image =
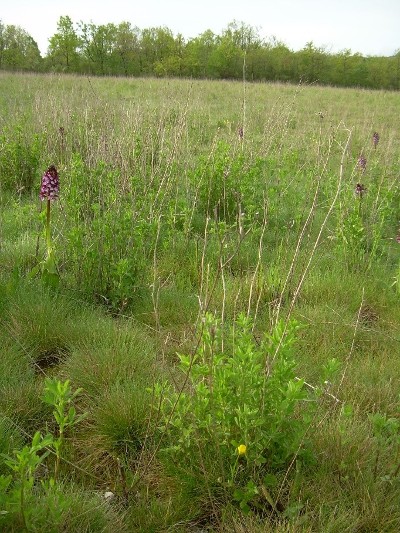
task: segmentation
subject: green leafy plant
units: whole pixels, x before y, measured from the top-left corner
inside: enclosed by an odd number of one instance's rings
[[[9,502],[9,498],[7,492],[12,481],[12,474],[6,476],[4,475],[0,475],[0,525],[2,522],[2,518],[9,514],[9,512],[7,509]]]
[[[0,135],[0,168],[1,180],[0,191],[5,190],[15,192],[22,194],[31,193],[39,167],[43,141],[41,137],[36,135],[25,134],[23,127],[20,124],[9,128],[5,128]]]
[[[139,194],[135,204],[135,210],[132,210],[132,196],[115,186],[122,180],[120,171],[100,160],[93,168],[88,166],[78,152],[73,156],[70,167],[66,172],[64,196],[69,224],[68,237],[64,242],[66,269],[71,277],[71,282],[86,294],[90,294],[107,306],[110,310],[119,312],[131,302],[140,289],[140,282],[145,275],[147,258],[151,256],[153,243],[157,234],[157,228],[146,212],[152,207],[149,199]]]
[[[181,369],[187,375],[191,391],[177,392],[169,390],[164,393],[161,404],[162,416],[170,438],[170,444],[163,452],[183,468],[206,478],[207,483],[224,485],[243,510],[248,510],[249,503],[267,473],[271,474],[285,468],[295,457],[299,460],[308,457],[308,447],[305,437],[312,415],[318,394],[307,392],[303,380],[296,378],[293,351],[296,333],[301,326],[294,320],[286,325],[282,322],[258,344],[253,337],[251,320],[241,314],[230,331],[230,338],[221,350],[221,327],[211,314],[207,314],[204,319],[201,344],[194,357],[180,355]],[[212,471],[205,467],[208,457],[219,458],[219,468]]]
[[[358,265],[363,264],[363,259],[366,252],[366,234],[365,227],[362,216],[361,205],[362,199],[358,198],[359,205],[344,216],[338,228],[339,245],[342,249],[349,264],[353,265],[354,264]]]
[[[220,141],[216,147],[214,152],[206,158],[201,158],[198,164],[191,174],[192,185],[196,188],[197,204],[198,212],[221,221],[232,222],[245,211],[246,216],[252,219],[261,208],[267,188],[270,196],[274,194],[269,185],[265,184],[263,178],[266,172],[267,160],[260,157],[254,160],[246,155],[233,153],[232,147],[227,143]]]
[[[253,481],[249,481],[244,488],[236,488],[233,493],[233,500],[238,502],[241,510],[246,513],[250,512],[250,508],[249,503],[251,503],[255,496],[259,494],[259,491],[256,485]]]
[[[58,436],[52,440],[52,445],[55,450],[56,457],[54,475],[54,481],[58,478],[61,456],[61,450],[63,446],[65,437],[65,432],[68,428],[72,428],[85,418],[87,413],[77,416],[75,407],[73,406],[73,402],[83,389],[78,389],[72,393],[69,379],[64,382],[56,379],[45,378],[45,387],[42,399],[46,403],[54,407],[53,415],[58,425]]]
[[[8,514],[8,506],[11,510],[17,505],[19,509],[21,520],[25,529],[29,530],[29,514],[33,510],[26,505],[26,499],[33,487],[35,478],[35,474],[39,466],[50,453],[49,447],[53,445],[53,438],[50,434],[43,437],[40,432],[36,432],[33,438],[30,446],[26,445],[20,450],[14,450],[14,456],[9,456],[2,454],[5,459],[5,464],[11,468],[15,475],[15,484],[11,485],[12,478],[9,476],[1,476],[0,481],[1,494],[3,494],[3,499],[0,499],[1,506],[7,509],[0,509],[3,514]],[[40,454],[44,449],[47,450]]]
[[[375,480],[377,476],[381,454],[381,451],[389,446],[395,446],[397,458],[400,447],[400,423],[398,419],[391,417],[387,417],[387,415],[378,412],[368,416],[371,423],[375,439],[377,443],[373,474]],[[396,476],[400,470],[400,462],[398,465],[394,464],[393,476]]]

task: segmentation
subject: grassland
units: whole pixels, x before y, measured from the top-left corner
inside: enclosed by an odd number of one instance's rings
[[[254,532],[396,532],[400,525],[400,280],[399,93],[272,84],[180,80],[91,78],[1,74],[0,79],[0,342],[0,452],[9,456],[31,443],[35,431],[57,433],[51,408],[42,399],[46,376],[82,389],[74,406],[87,417],[66,432],[59,475],[53,485],[54,449],[37,472],[24,502],[29,531]],[[36,268],[47,254],[44,233],[45,210],[39,199],[40,176],[53,163],[60,174],[60,198],[51,205],[51,231],[57,263],[58,288],[49,287]],[[0,504],[0,525],[8,531],[24,530],[20,501],[11,500],[24,479],[14,474]],[[0,476],[13,474],[0,455]],[[239,333],[246,316],[250,320],[247,332]],[[374,147],[372,133],[379,132],[379,143]],[[246,454],[237,453],[240,444],[246,445]],[[366,159],[365,169],[358,163],[361,155]],[[356,193],[357,183],[367,190]]]

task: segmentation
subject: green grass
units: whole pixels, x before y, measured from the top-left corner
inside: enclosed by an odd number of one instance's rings
[[[395,280],[399,272],[400,246],[396,241],[400,216],[398,112],[400,105],[399,93],[273,84],[246,84],[244,108],[242,83],[181,80],[92,78],[0,73],[0,90],[5,110],[0,119],[0,159],[6,174],[0,185],[0,453],[8,454],[29,442],[35,432],[56,431],[50,408],[41,401],[45,375],[71,381],[73,389],[83,388],[75,403],[78,412],[89,416],[66,434],[59,480],[53,491],[42,491],[39,481],[48,480],[54,459],[48,457],[48,471],[40,472],[29,505],[33,510],[32,531],[44,531],[52,518],[56,531],[161,531],[396,532],[400,521],[400,436],[377,435],[371,417],[377,413],[400,422],[400,302]],[[315,388],[321,382],[324,364],[335,357],[341,366],[328,385],[306,430],[314,461],[293,460],[274,472],[277,482],[269,492],[283,506],[276,511],[261,493],[253,498],[250,514],[243,514],[228,487],[215,483],[215,472],[223,472],[213,443],[183,468],[161,452],[172,443],[171,431],[163,426],[154,386],[165,383],[190,395],[192,391],[178,365],[178,354],[195,354],[200,345],[199,328],[206,311],[213,313],[228,328],[242,312],[253,318],[255,343],[281,319],[294,318],[303,323],[295,345],[296,375]],[[51,291],[32,270],[45,257],[44,210],[38,199],[41,174],[53,163],[60,173],[60,199],[52,204],[52,235],[61,284]],[[27,164],[36,173],[32,191],[20,190],[15,168],[26,168]],[[6,525],[12,531],[22,530],[17,512]],[[357,182],[368,188],[361,202],[353,192]],[[361,152],[368,161],[364,174],[356,165]],[[42,143],[38,167],[36,163],[36,134]],[[249,464],[253,479],[260,479],[260,468]],[[102,496],[107,489],[116,495],[111,503]],[[379,132],[380,142],[374,150],[372,132]],[[10,472],[0,456],[0,475]],[[233,349],[228,337],[223,338],[225,351]],[[243,125],[244,141],[237,135]]]

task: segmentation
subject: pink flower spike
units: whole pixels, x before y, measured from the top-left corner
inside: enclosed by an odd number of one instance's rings
[[[51,165],[42,176],[40,195],[40,200],[54,200],[58,198],[59,192],[59,178],[57,170],[55,166]]]
[[[361,154],[358,159],[358,165],[361,171],[364,172],[366,168],[367,162],[366,158]]]

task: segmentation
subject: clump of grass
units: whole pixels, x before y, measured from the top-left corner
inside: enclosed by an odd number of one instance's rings
[[[62,497],[66,499],[66,503],[62,518],[61,526],[66,531],[75,531],[79,530],[86,531],[102,531],[111,533],[117,530],[122,532],[127,531],[124,524],[124,511],[118,503],[111,505],[106,501],[102,493],[95,494],[81,489],[79,486],[72,485],[65,491]]]
[[[151,338],[133,323],[123,321],[115,323],[108,317],[99,318],[96,314],[96,319],[91,322],[92,329],[88,334],[86,339],[72,350],[62,369],[62,373],[69,377],[75,385],[82,388],[87,397],[95,400],[99,394],[103,393],[118,383],[130,382],[146,378],[150,379],[154,370],[154,355]]]
[[[0,359],[0,412],[6,419],[10,419],[15,426],[24,436],[29,435],[36,429],[42,427],[48,414],[47,410],[42,408],[43,406],[40,401],[40,391],[41,385],[35,374],[31,361],[27,354],[21,351],[18,345],[14,344],[10,338],[0,337],[3,341],[2,356]]]
[[[148,384],[138,379],[116,384],[102,394],[91,414],[91,430],[103,443],[103,449],[109,453],[124,456],[128,456],[137,459],[147,440],[153,434],[153,429],[150,424],[150,412],[151,396],[148,391]]]
[[[3,242],[0,252],[1,263],[4,270],[8,272],[24,272],[33,268],[37,262],[34,254],[35,246],[35,235],[31,232],[27,232],[20,235],[17,241],[9,240]]]
[[[138,378],[133,381],[127,381],[111,385],[98,396],[95,402],[88,406],[89,416],[86,422],[75,436],[73,442],[75,449],[74,457],[85,470],[94,474],[98,481],[102,480],[103,486],[109,486],[123,498],[127,499],[136,493],[138,483],[146,469],[146,464],[154,446],[154,432],[155,422],[152,418],[151,405],[148,383],[144,382]]]
[[[123,519],[124,513],[118,503],[111,505],[107,502],[101,493],[86,491],[77,485],[60,483],[52,487],[48,486],[46,490],[37,490],[28,495],[25,501],[25,507],[29,515],[29,531],[85,531],[89,532],[102,531],[110,533],[117,530],[122,532],[126,531]],[[19,516],[13,512],[0,517],[0,524],[10,531],[23,529]]]
[[[11,418],[1,415],[0,418],[0,474],[8,474],[9,470],[4,463],[4,455],[10,455],[13,449],[17,449],[22,447],[24,441],[24,437],[22,433],[16,426],[13,422]]]
[[[80,312],[70,298],[63,296],[59,293],[54,294],[38,283],[20,285],[9,300],[8,312],[3,319],[3,323],[11,336],[22,352],[27,356],[38,371],[47,367],[57,364],[67,356],[71,345],[77,341],[78,330],[74,322]]]

